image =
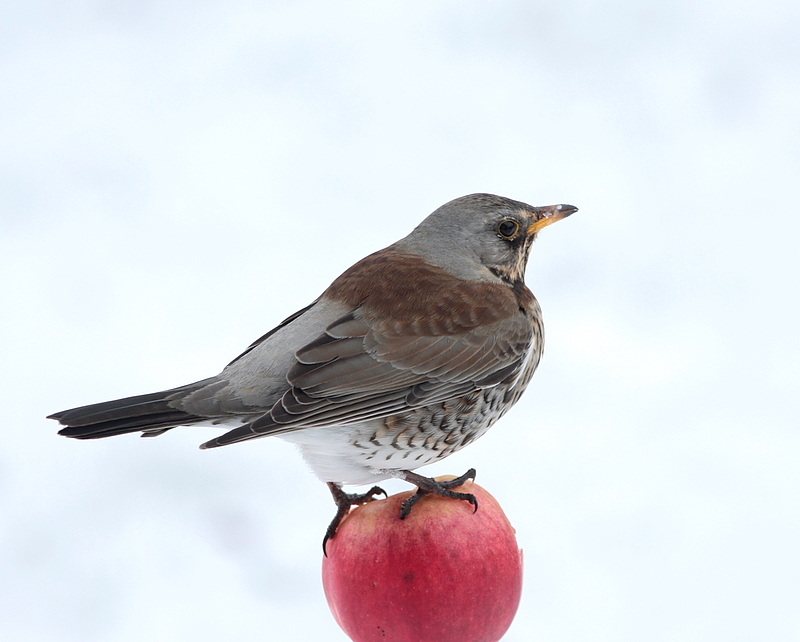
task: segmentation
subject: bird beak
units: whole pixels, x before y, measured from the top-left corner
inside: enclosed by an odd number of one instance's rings
[[[545,227],[565,218],[577,211],[577,207],[566,204],[557,205],[535,208],[535,213],[541,217],[528,227],[526,233],[527,236],[533,236]]]

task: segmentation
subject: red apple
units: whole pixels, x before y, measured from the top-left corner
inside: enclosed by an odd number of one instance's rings
[[[327,542],[327,553],[322,568],[324,590],[334,619],[354,642],[382,641],[409,642],[497,642],[508,629],[518,608],[522,585],[522,552],[518,548],[513,529],[498,503],[485,489],[469,480],[456,490],[473,494],[479,503],[477,511],[466,501],[430,495],[423,497],[404,520],[399,519],[401,501],[412,495],[410,491],[356,507],[342,521],[334,537]]]

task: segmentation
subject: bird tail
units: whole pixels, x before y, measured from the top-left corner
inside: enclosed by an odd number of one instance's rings
[[[76,439],[95,439],[141,431],[143,437],[157,436],[176,426],[187,425],[209,420],[209,418],[197,415],[180,410],[180,402],[183,398],[207,385],[212,380],[205,380],[185,386],[164,391],[93,404],[63,411],[52,414],[47,418],[56,420],[65,427],[60,430],[58,434]]]

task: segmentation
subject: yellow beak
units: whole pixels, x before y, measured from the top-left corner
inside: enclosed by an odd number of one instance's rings
[[[566,204],[557,205],[535,208],[535,213],[540,215],[541,217],[529,226],[526,231],[526,236],[531,236],[537,233],[542,229],[552,224],[569,216],[579,209],[574,206]]]

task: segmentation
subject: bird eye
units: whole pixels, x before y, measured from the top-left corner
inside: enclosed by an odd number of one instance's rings
[[[518,222],[512,219],[507,219],[500,222],[497,227],[497,232],[499,236],[505,239],[511,239],[516,235],[520,227]]]

